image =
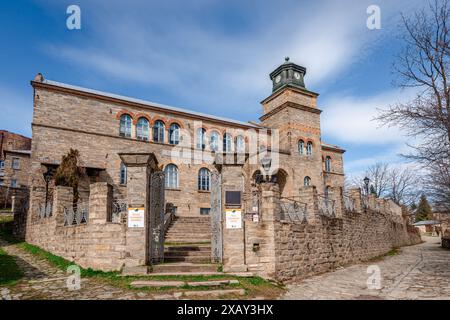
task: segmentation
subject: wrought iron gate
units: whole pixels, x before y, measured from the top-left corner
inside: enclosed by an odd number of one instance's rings
[[[165,181],[164,172],[160,171],[155,171],[150,174],[149,189],[149,204],[148,208],[149,222],[148,228],[149,232],[149,263],[153,264],[164,261],[164,220],[165,194],[164,196]]]
[[[211,252],[212,262],[221,263],[223,254],[222,249],[222,188],[221,177],[220,173],[216,172],[211,172],[211,211],[210,209],[211,216],[211,230],[212,234],[211,241]]]

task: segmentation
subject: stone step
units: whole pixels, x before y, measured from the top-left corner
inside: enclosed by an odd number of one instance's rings
[[[206,264],[211,262],[211,255],[207,255],[209,256],[166,256],[164,257],[164,261],[168,263],[182,262],[186,262],[198,264]]]
[[[189,243],[185,243],[187,244],[179,245],[169,245],[165,244],[165,252],[172,251],[208,251],[208,253],[211,249],[211,247],[210,243],[201,244]]]
[[[177,250],[166,250],[164,251],[164,255],[165,257],[180,256],[194,256],[198,257],[205,256],[210,256],[211,254],[211,249],[207,250],[201,250],[203,251],[197,250]]]
[[[218,297],[226,295],[237,295],[241,296],[245,295],[245,290],[243,289],[223,289],[221,290],[216,290],[188,291],[182,292],[184,297],[196,297],[194,296],[201,297]]]
[[[153,265],[152,273],[164,273],[191,272],[213,272],[217,271],[217,265],[208,263],[203,264],[199,264],[184,262],[177,262],[175,263],[168,263]]]
[[[166,235],[165,239],[170,242],[170,239],[195,239],[192,242],[203,240],[210,240],[212,236],[208,235],[200,235],[202,234],[194,235],[188,235],[190,234],[185,235],[181,234],[177,234],[173,235],[174,234],[169,234],[167,235]]]
[[[165,240],[166,242],[183,244],[187,244],[195,242],[206,242],[206,241],[210,242],[210,239],[206,239],[188,238],[166,238]]]
[[[193,287],[203,286],[204,287],[214,287],[226,285],[234,285],[239,284],[239,281],[234,279],[220,279],[222,280],[199,281],[187,281],[189,282],[182,281],[175,281],[141,280],[131,282],[131,286],[135,288],[156,287],[181,287],[187,285]]]

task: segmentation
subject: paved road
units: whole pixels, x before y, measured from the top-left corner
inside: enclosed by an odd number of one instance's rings
[[[439,238],[423,237],[424,243],[413,246],[401,248],[398,255],[386,257],[380,261],[356,265],[307,279],[299,283],[288,286],[288,291],[282,299],[304,299],[308,300],[321,299],[450,299],[450,250],[441,249]],[[367,273],[369,265],[378,265],[380,273],[380,289],[368,289],[367,281],[371,274]]]

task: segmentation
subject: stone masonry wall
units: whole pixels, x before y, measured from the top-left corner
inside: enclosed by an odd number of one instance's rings
[[[105,183],[96,183],[91,185],[91,190],[89,202],[89,218],[86,224],[70,226],[64,226],[64,208],[72,205],[73,193],[72,188],[59,186],[55,188],[53,207],[53,216],[46,218],[36,218],[37,212],[30,212],[27,224],[26,241],[52,253],[74,262],[85,268],[91,268],[104,271],[119,270],[123,267],[126,255],[126,249],[125,224],[107,222],[108,195],[110,195],[109,186]]]
[[[275,278],[281,281],[295,281],[312,275],[330,271],[337,267],[360,262],[386,253],[393,248],[420,243],[421,239],[419,234],[415,228],[411,228],[406,219],[400,215],[398,210],[389,210],[388,206],[381,207],[379,212],[362,206],[356,204],[354,212],[343,209],[338,218],[316,214],[314,223],[297,221],[293,222],[279,221],[275,223],[275,238],[277,239],[275,249],[276,265]],[[383,199],[377,199],[380,203],[384,203]]]

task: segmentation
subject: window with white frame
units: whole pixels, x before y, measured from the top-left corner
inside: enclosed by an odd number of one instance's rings
[[[165,125],[163,121],[159,120],[158,120],[154,123],[153,130],[153,141],[163,143],[164,141]]]
[[[226,152],[232,152],[232,138],[231,134],[227,133],[225,133],[223,137],[223,151]]]
[[[180,141],[180,126],[176,123],[174,123],[170,125],[169,130],[169,143],[173,145],[178,145]]]
[[[307,144],[306,151],[307,155],[312,155],[313,150],[313,146],[312,142],[308,142]]]
[[[18,158],[12,158],[12,169],[19,169],[20,167],[20,159]]]
[[[327,172],[331,172],[331,157],[329,156],[328,155],[325,159],[325,171]]]
[[[311,184],[311,178],[308,176],[307,175],[304,179],[304,186],[310,186]]]
[[[120,117],[120,136],[127,137],[131,137],[132,123],[131,115],[125,114]]]
[[[243,136],[240,135],[236,137],[236,151],[239,153],[244,153],[245,151],[245,140]]]
[[[216,131],[212,131],[210,137],[210,150],[213,151],[218,151],[219,149],[219,133]]]
[[[120,184],[125,185],[127,182],[127,170],[126,166],[122,163],[121,162],[120,169]]]
[[[198,128],[196,131],[196,148],[199,149],[204,150],[206,146],[206,130],[203,128]]]
[[[198,179],[198,189],[202,191],[209,191],[210,189],[210,174],[211,176],[210,170],[209,170],[206,168],[202,168],[199,170]]]
[[[165,168],[165,184],[166,188],[168,188],[175,189],[179,187],[179,183],[178,168],[176,165],[172,164],[168,164]]]
[[[298,145],[298,151],[300,155],[303,155],[304,153],[305,144],[303,140],[299,140]]]
[[[136,127],[136,138],[140,140],[147,141],[149,140],[149,121],[145,118],[139,118]]]

